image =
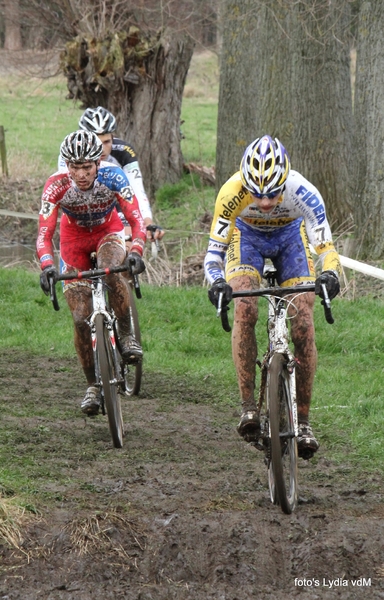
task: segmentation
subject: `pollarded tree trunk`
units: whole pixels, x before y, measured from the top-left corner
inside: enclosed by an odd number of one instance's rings
[[[19,50],[22,48],[21,31],[19,9],[19,0],[4,0],[4,12],[5,32],[4,49],[11,51]]]
[[[348,45],[345,41],[348,22],[348,3],[339,0],[337,13],[333,3],[326,3],[322,0],[309,0],[308,7],[293,0],[270,0],[266,3],[258,0],[225,0],[224,15],[223,48],[221,59],[216,174],[218,187],[238,168],[244,149],[253,139],[267,133],[280,139],[291,156],[292,166],[313,182],[324,196],[330,221],[341,225],[350,215],[350,164],[352,113]]]
[[[384,3],[363,1],[360,9],[358,35],[355,96],[355,134],[354,145],[356,170],[355,170],[354,201],[358,235],[362,257],[375,259],[384,258],[384,168],[383,164],[384,146],[383,142],[384,136],[384,42],[383,38],[384,22]]]
[[[153,198],[155,192],[162,184],[178,182],[183,172],[183,161],[180,142],[180,119],[183,90],[195,43],[188,35],[167,31],[148,39],[137,28],[131,27],[127,33],[116,33],[99,41],[82,37],[68,43],[61,60],[71,98],[79,99],[84,107],[104,106],[116,116],[119,136],[132,143],[138,155],[147,193]]]
[[[186,77],[192,56],[194,44],[190,37],[171,35],[162,38],[161,42],[147,60],[145,66],[145,74],[141,76],[139,82],[125,87],[130,93],[112,97],[109,101],[110,110],[116,115],[120,133],[134,144],[139,157],[145,183],[152,195],[159,186],[165,183],[175,183],[181,178],[183,171],[183,158],[181,150],[180,118],[183,93]]]

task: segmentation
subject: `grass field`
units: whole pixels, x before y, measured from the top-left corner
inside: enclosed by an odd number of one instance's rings
[[[384,339],[378,333],[378,325],[384,318],[384,303],[372,299],[364,298],[356,301],[338,300],[333,302],[335,322],[332,326],[326,324],[320,302],[316,307],[316,326],[319,357],[312,407],[312,419],[319,434],[331,449],[333,460],[348,461],[370,471],[383,471],[383,452],[381,440],[384,429],[382,401]],[[173,379],[181,378],[189,388],[200,390],[202,385],[215,394],[217,405],[238,407],[237,385],[231,355],[230,335],[223,331],[207,298],[206,289],[198,287],[154,287],[143,284],[143,299],[138,301],[145,356],[146,372],[160,372]],[[61,312],[54,312],[48,299],[40,291],[37,274],[22,270],[0,269],[0,301],[2,312],[3,333],[0,343],[0,349],[14,348],[27,349],[31,354],[63,358],[74,356],[72,337],[72,321],[64,300],[60,298]],[[262,305],[258,333],[260,351],[264,349],[266,307]]]
[[[48,177],[56,167],[60,144],[67,133],[74,130],[83,111],[74,101],[65,99],[68,92],[64,77],[58,76],[43,80],[36,78],[29,79],[22,72],[0,77],[0,123],[5,129],[9,171],[11,177],[20,176],[20,164],[23,168],[23,175],[40,175],[44,178]],[[215,164],[215,156],[218,80],[217,56],[209,52],[194,56],[187,82],[182,110],[182,130],[185,137],[182,143],[182,150],[186,162],[194,161],[211,166]]]

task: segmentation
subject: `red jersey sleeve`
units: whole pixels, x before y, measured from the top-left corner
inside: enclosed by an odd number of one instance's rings
[[[67,174],[60,173],[52,176],[48,179],[44,187],[41,202],[41,208],[39,214],[39,218],[38,235],[36,245],[36,250],[38,258],[40,262],[41,269],[54,264],[54,255],[52,239],[55,232],[58,216],[59,205],[58,203],[70,185],[70,181]]]

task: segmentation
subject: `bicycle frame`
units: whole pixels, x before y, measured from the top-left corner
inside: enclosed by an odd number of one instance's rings
[[[290,332],[287,321],[293,317],[288,314],[289,308],[294,306],[295,298],[302,293],[315,291],[315,284],[302,284],[290,287],[276,287],[276,269],[268,267],[264,275],[269,284],[269,288],[233,292],[232,298],[253,297],[265,296],[268,301],[268,318],[267,322],[268,346],[261,362],[256,361],[261,370],[258,404],[260,419],[260,434],[256,441],[250,443],[258,449],[264,451],[267,466],[270,497],[273,504],[279,504],[285,514],[290,514],[297,504],[297,462],[298,412],[296,398],[296,385],[295,372],[296,360],[290,346]],[[228,306],[222,306],[223,292],[218,297],[218,316],[221,316],[222,324],[225,331],[231,331],[228,319]],[[330,323],[334,323],[325,283],[322,283],[323,303],[326,320]]]
[[[287,366],[287,371],[289,374],[289,384],[292,404],[295,438],[298,434],[298,421],[296,397],[295,358],[289,345],[290,339],[290,335],[287,323],[288,315],[287,315],[289,304],[293,303],[293,300],[288,301],[284,298],[280,298],[272,295],[264,295],[268,300],[268,349],[261,364],[262,376],[267,374],[268,366],[274,354],[279,353],[285,357]],[[259,407],[261,410],[264,397],[264,390],[260,385],[259,402]],[[270,437],[270,430],[267,435]]]
[[[95,322],[98,315],[102,315],[106,329],[108,333],[113,353],[114,373],[120,373],[120,368],[117,350],[114,325],[117,320],[112,309],[108,309],[105,288],[105,283],[100,275],[96,279],[92,279],[91,283],[93,311],[87,321],[91,331],[92,348],[94,357],[95,373],[96,382],[95,386],[102,390],[100,367],[98,360],[96,327]],[[118,380],[115,378],[109,382],[112,385],[120,385],[124,383],[122,377]],[[105,407],[103,398],[102,409],[102,413],[105,414]]]
[[[128,364],[122,358],[119,343],[117,326],[117,319],[112,309],[109,305],[106,292],[107,286],[104,280],[104,276],[131,270],[127,264],[98,270],[96,253],[91,253],[91,270],[63,273],[49,279],[50,297],[56,312],[60,309],[57,298],[55,285],[57,281],[89,279],[91,283],[92,305],[92,313],[84,320],[90,326],[90,335],[94,361],[95,381],[93,385],[100,390],[101,406],[102,413],[108,416],[109,427],[113,443],[116,448],[123,447],[124,427],[121,407],[120,392],[128,395],[137,394],[140,388],[141,376],[141,364],[137,363],[134,367],[134,378],[132,384],[128,378],[129,372]],[[141,298],[141,292],[137,275],[131,275],[132,279],[128,282],[128,293],[131,297],[130,306],[130,317],[135,333],[139,332],[139,328],[136,310],[132,308],[133,299],[130,285],[134,288],[137,297]]]

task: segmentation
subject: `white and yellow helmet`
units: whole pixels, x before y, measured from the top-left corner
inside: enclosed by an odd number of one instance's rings
[[[247,147],[243,156],[240,167],[240,174],[243,185],[248,190],[254,195],[261,196],[272,194],[276,194],[284,189],[285,183],[290,170],[290,159],[284,147],[277,138],[273,139],[267,134],[262,137],[258,138]]]

